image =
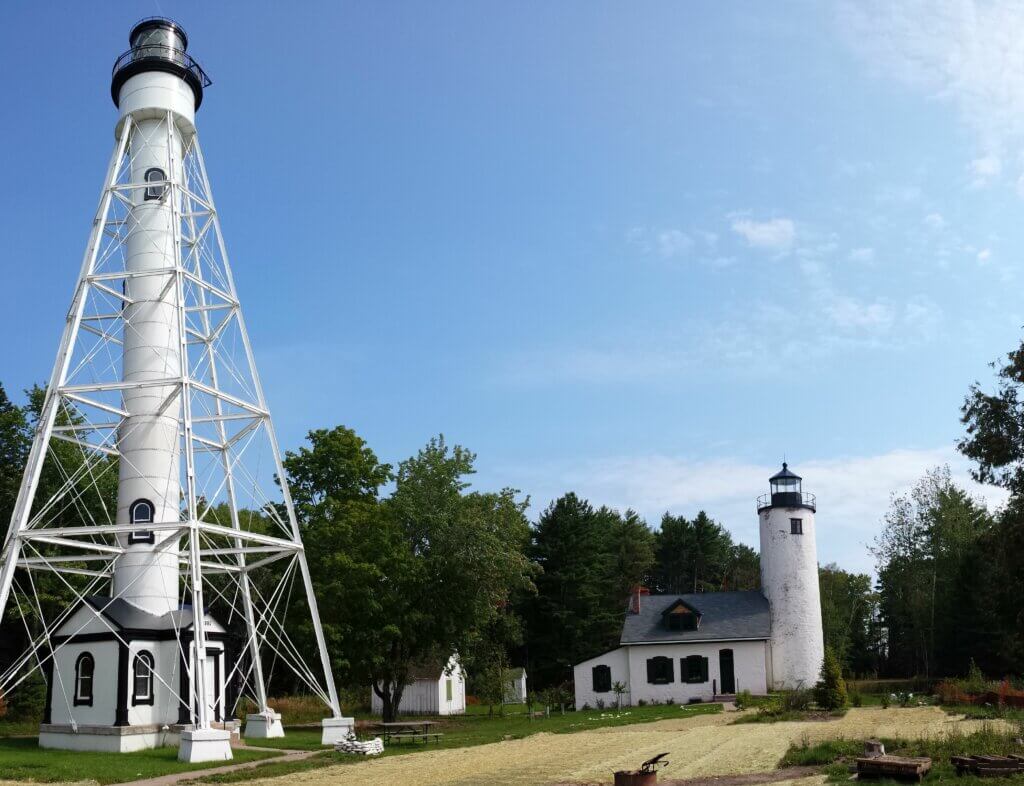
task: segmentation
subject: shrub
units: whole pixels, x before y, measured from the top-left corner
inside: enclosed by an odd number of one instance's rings
[[[809,709],[813,700],[813,694],[811,690],[800,688],[791,690],[782,691],[779,695],[782,710],[788,712],[802,712]]]
[[[595,701],[596,706],[598,710],[603,710],[605,707],[605,702],[603,699],[599,698]]]
[[[738,709],[747,709],[755,705],[752,693],[748,690],[742,690],[736,695],[735,704]]]
[[[963,680],[962,685],[964,692],[971,694],[980,694],[986,692],[988,688],[988,682],[984,674],[972,657],[969,663],[967,679]]]
[[[580,711],[590,711],[591,709],[590,705],[588,703],[584,703],[580,709],[582,710]]]
[[[854,689],[850,691],[849,696],[850,702],[852,706],[857,708],[862,707],[863,703],[863,697],[859,689],[854,688]]]
[[[815,700],[819,707],[831,711],[846,707],[848,703],[848,697],[845,683],[842,676],[841,666],[833,650],[826,646],[823,660],[820,679],[814,690]]]
[[[668,697],[665,701],[666,706],[671,706],[675,704],[675,699],[672,697]]]
[[[31,721],[38,722],[42,717],[45,709],[46,699],[46,685],[41,676],[36,672],[22,683],[7,696],[7,705],[6,718],[15,721]]]
[[[890,694],[883,694],[881,698],[881,705],[884,709],[888,709],[890,705]]]
[[[648,702],[644,699],[639,699],[636,706],[643,707],[647,706]]]

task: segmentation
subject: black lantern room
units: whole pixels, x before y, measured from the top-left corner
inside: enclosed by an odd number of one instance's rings
[[[804,508],[815,509],[815,500],[814,495],[802,492],[802,478],[789,469],[787,463],[784,462],[781,470],[770,478],[770,495],[762,496],[758,501],[759,510],[767,507]]]

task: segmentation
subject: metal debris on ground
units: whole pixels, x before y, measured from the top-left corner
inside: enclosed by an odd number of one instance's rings
[[[858,779],[883,778],[914,780],[921,781],[926,773],[931,769],[932,763],[931,758],[923,757],[904,757],[889,755],[877,755],[879,756],[864,757],[856,759],[857,775]]]
[[[980,777],[1007,777],[1018,774],[1024,774],[1024,756],[1012,754],[1008,756],[986,755],[952,756],[950,761],[956,768],[958,775],[974,775]]]
[[[631,771],[618,771],[614,773],[614,786],[652,786],[657,783],[657,769],[668,766],[669,762],[665,757],[669,754],[665,752],[657,755],[643,762],[639,770]]]

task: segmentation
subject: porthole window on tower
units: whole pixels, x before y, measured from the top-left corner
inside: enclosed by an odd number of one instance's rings
[[[163,197],[166,186],[162,183],[158,185],[147,186],[145,189],[144,200],[158,200]],[[144,176],[147,183],[163,181],[166,179],[165,173],[162,169],[154,167],[147,169]]]
[[[154,508],[153,503],[145,499],[139,499],[132,503],[129,509],[129,520],[131,524],[152,524],[154,521]],[[143,542],[150,543],[154,543],[154,534],[152,530],[140,530],[136,531],[132,531],[129,536],[129,543],[138,543]]]
[[[790,518],[791,530],[791,534],[803,534],[803,520],[800,518]]]

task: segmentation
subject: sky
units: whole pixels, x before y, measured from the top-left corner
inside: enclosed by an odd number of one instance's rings
[[[531,497],[533,517],[566,490],[617,508],[633,507],[655,526],[663,512],[691,516],[703,508],[743,542],[757,545],[756,499],[785,457],[816,496],[819,559],[870,572],[870,547],[894,492],[903,493],[930,467],[949,463],[956,478],[995,507],[1003,492],[974,485],[954,443],[964,434],[958,411],[970,383],[992,384],[991,363],[1020,343],[1024,184],[1024,5],[983,2],[654,2],[643,5],[603,2],[150,2],[11,4],[0,27],[0,63],[6,76],[0,154],[0,229],[3,233],[0,380],[14,397],[49,374],[114,137],[109,71],[136,19],[158,13],[176,18],[190,35],[190,51],[214,78],[196,120],[238,287],[282,449],[295,450],[311,428],[353,427],[384,460],[398,463],[438,433],[477,452],[477,489],[518,488]]]

